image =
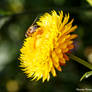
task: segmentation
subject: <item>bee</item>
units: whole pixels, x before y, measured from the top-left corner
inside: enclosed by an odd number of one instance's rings
[[[31,37],[34,32],[36,32],[36,30],[39,26],[35,23],[37,19],[37,16],[36,18],[32,24],[28,29],[26,33],[25,34],[26,37]]]

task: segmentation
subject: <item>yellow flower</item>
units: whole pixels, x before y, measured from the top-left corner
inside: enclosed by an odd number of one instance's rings
[[[42,78],[43,82],[47,79],[48,81],[50,78],[50,74],[51,72],[53,76],[56,76],[56,73],[55,68],[60,71],[62,71],[61,66],[65,64],[67,59],[68,60],[69,60],[68,56],[65,54],[68,53],[73,47],[74,49],[73,39],[77,37],[77,35],[75,34],[69,34],[72,32],[78,27],[76,25],[72,27],[73,19],[69,22],[68,23],[69,18],[69,14],[64,16],[63,13],[63,11],[59,12],[59,14],[57,14],[54,10],[50,13],[52,14],[46,13],[45,14],[38,19],[40,20],[36,22],[39,27],[36,30],[36,31],[32,36],[25,39],[24,44],[20,51],[21,51],[20,58],[21,63],[21,67],[23,67],[23,71],[30,77],[34,79],[38,80]]]

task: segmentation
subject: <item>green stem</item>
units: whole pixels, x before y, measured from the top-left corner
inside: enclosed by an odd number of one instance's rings
[[[72,54],[68,54],[70,58],[74,60],[88,68],[92,70],[92,64],[89,63],[84,60],[83,60],[76,56]]]

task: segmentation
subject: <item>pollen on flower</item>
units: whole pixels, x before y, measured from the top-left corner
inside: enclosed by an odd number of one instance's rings
[[[36,22],[39,27],[40,28],[37,28],[35,33],[32,36],[25,39],[23,47],[20,50],[21,54],[20,55],[21,67],[23,67],[23,69],[22,69],[27,75],[27,76],[32,78],[38,80],[42,78],[43,83],[47,78],[48,82],[50,78],[50,74],[51,72],[53,76],[56,76],[56,71],[55,69],[59,70],[57,71],[62,71],[62,65],[63,65],[67,62],[65,61],[69,61],[69,59],[67,55],[66,55],[70,50],[74,48],[73,39],[77,37],[77,35],[75,34],[69,34],[72,32],[78,27],[76,25],[72,27],[73,19],[69,22],[68,23],[69,18],[69,14],[64,16],[63,13],[63,11],[60,11],[59,14],[55,13],[57,12],[53,10],[52,12],[51,10],[51,14],[47,13],[46,13],[38,19],[40,20]]]

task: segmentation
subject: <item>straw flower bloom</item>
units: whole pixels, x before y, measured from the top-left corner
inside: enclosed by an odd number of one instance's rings
[[[28,37],[25,39],[23,47],[20,49],[21,53],[20,55],[21,67],[23,67],[23,69],[22,70],[30,77],[34,79],[38,80],[42,78],[43,83],[46,79],[49,80],[50,78],[50,74],[51,72],[54,77],[56,76],[56,71],[55,69],[59,70],[57,71],[62,71],[62,70],[61,66],[65,64],[69,59],[67,55],[66,55],[70,50],[74,48],[73,39],[77,37],[77,35],[75,34],[69,34],[72,32],[78,27],[76,25],[72,27],[73,19],[69,22],[69,14],[64,16],[63,13],[63,11],[60,11],[59,14],[55,13],[57,12],[53,10],[52,12],[51,10],[51,14],[47,13],[46,13],[42,16],[39,19],[36,23],[39,27],[36,30],[31,37]]]

